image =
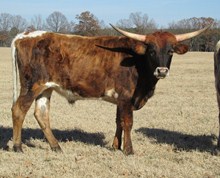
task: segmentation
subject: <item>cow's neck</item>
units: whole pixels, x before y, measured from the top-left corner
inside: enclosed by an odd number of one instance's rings
[[[138,73],[138,77],[137,84],[135,89],[134,94],[132,98],[132,102],[134,110],[136,110],[140,109],[145,105],[149,98],[153,96],[156,85],[158,81],[158,80],[153,74],[153,70],[149,70],[151,69],[147,66],[143,71],[143,64],[140,71],[137,66]]]

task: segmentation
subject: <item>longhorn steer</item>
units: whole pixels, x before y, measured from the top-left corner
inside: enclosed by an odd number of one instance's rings
[[[173,53],[182,54],[187,53],[188,47],[180,42],[198,35],[209,28],[209,26],[200,30],[186,34],[176,35],[166,32],[156,32],[152,34],[144,35],[133,34],[114,27],[112,27],[124,36],[86,37],[71,35],[65,35],[42,31],[36,31],[28,33],[19,34],[13,41],[12,46],[14,73],[14,93],[12,110],[13,126],[13,145],[14,151],[22,152],[21,141],[21,135],[22,125],[26,114],[35,99],[35,108],[34,115],[46,137],[53,151],[60,151],[61,149],[51,130],[49,120],[50,98],[53,90],[65,97],[71,103],[82,98],[101,98],[106,101],[117,104],[116,125],[116,131],[113,143],[113,148],[120,149],[122,142],[122,132],[124,132],[123,146],[123,150],[126,155],[133,153],[131,137],[131,131],[133,123],[133,111],[142,108],[150,97],[153,95],[158,80],[167,76],[169,72],[172,57]],[[17,67],[19,72],[21,89],[18,97],[17,95],[17,87],[18,83],[17,78]]]

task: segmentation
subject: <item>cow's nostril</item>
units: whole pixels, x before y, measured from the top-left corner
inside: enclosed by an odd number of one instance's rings
[[[154,73],[154,74],[158,79],[165,78],[169,73],[169,69],[166,67],[157,67]]]
[[[160,68],[158,69],[159,73],[167,73],[168,71],[168,69],[166,68]]]

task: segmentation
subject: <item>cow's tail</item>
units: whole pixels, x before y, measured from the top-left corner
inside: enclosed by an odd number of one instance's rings
[[[14,39],[11,45],[12,59],[12,64],[13,80],[13,104],[17,101],[18,95],[18,73],[17,58],[17,50],[15,46],[15,42],[16,40]]]

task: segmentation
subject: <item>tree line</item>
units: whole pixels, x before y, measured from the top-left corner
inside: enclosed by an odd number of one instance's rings
[[[55,11],[48,16],[45,20],[39,15],[34,17],[28,22],[26,19],[19,15],[12,15],[8,13],[0,13],[0,47],[6,47],[10,46],[12,40],[18,33],[22,32],[29,27],[38,30],[45,30],[54,32],[59,33],[64,33],[81,35],[86,36],[120,35],[103,21],[98,19],[95,15],[88,11],[85,11],[75,16],[75,20],[68,21],[65,15],[61,12]],[[207,25],[213,23],[212,28],[203,34],[198,37],[189,40],[185,42],[189,45],[191,51],[214,51],[215,45],[220,38],[220,20],[209,17],[202,17],[198,18],[194,17],[180,20],[176,22],[172,22],[168,24],[168,27],[164,28],[159,26],[153,19],[149,18],[147,14],[143,14],[140,12],[134,12],[136,13],[131,13],[127,19],[120,19],[115,25],[131,32],[142,34],[146,34],[151,33],[158,30],[168,31],[177,34],[186,33],[198,29],[202,28]]]

